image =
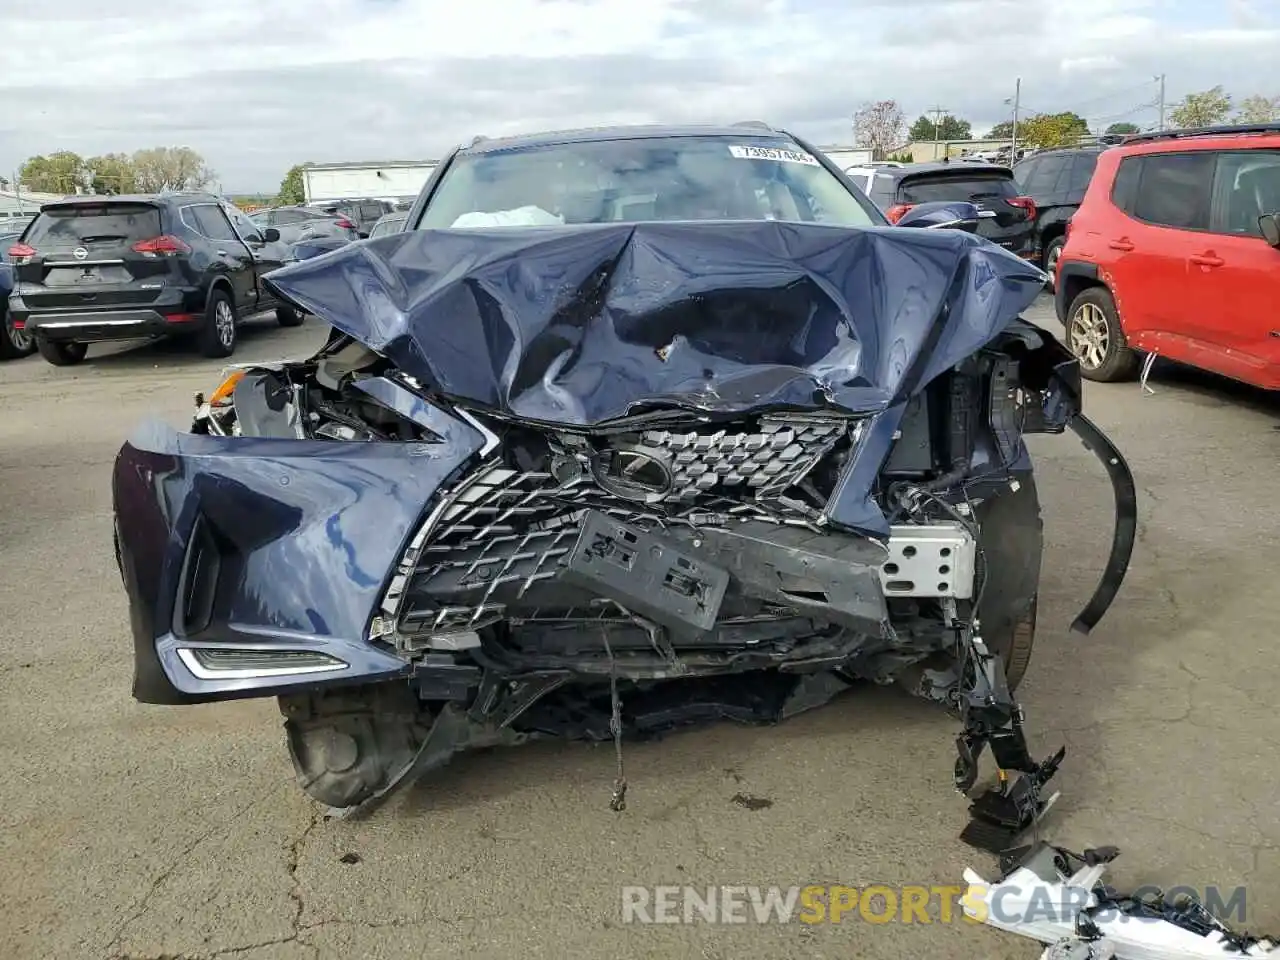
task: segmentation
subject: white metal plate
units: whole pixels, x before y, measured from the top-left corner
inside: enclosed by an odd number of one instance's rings
[[[976,544],[968,530],[957,522],[940,522],[924,525],[894,525],[891,529],[887,558],[881,569],[882,586],[886,597],[946,597],[962,600],[973,599],[976,563]]]

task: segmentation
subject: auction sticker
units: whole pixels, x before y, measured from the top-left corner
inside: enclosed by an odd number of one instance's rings
[[[780,162],[797,163],[813,166],[820,166],[819,162],[811,155],[805,152],[780,148],[751,145],[730,145],[729,150],[732,156],[738,159],[765,160]]]

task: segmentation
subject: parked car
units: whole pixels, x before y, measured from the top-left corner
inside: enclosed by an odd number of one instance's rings
[[[262,285],[262,277],[292,257],[275,228],[261,230],[240,210],[215,196],[199,193],[164,193],[153,195],[72,198],[47,204],[10,251],[17,288],[9,300],[10,315],[33,337],[43,358],[60,367],[83,361],[89,343],[189,335],[206,357],[228,357],[235,351],[241,317],[272,307],[281,326],[297,326],[304,318],[293,306],[279,301]]]
[[[1033,259],[1036,207],[1032,199],[1021,193],[1010,169],[1006,166],[978,162],[940,161],[876,169],[871,180],[870,197],[886,214],[890,222],[897,222],[918,203],[940,201],[971,201],[986,215],[978,226],[978,233],[1024,259]]]
[[[365,198],[335,201],[323,201],[309,205],[333,215],[343,216],[354,224],[359,237],[366,238],[375,223],[383,216],[394,211],[393,205],[381,200]]]
[[[901,682],[964,715],[954,784],[969,790],[986,743],[999,741],[999,765],[1023,774],[990,801],[1020,829],[1043,808],[1038,791],[1062,758],[1031,759],[1010,690],[1025,674],[1035,634],[1042,533],[1034,470],[1022,436],[1076,430],[1107,466],[1122,510],[1107,572],[1076,628],[1087,633],[1116,595],[1136,530],[1133,483],[1120,453],[1080,413],[1079,383],[1064,347],[1018,315],[1043,289],[1042,271],[966,230],[979,225],[971,202],[921,203],[899,216],[897,229],[815,148],[787,131],[750,127],[631,127],[472,141],[443,160],[409,213],[406,230],[280,269],[265,284],[335,330],[313,359],[240,369],[198,405],[191,435],[148,424],[119,451],[113,487],[117,557],[131,608],[137,699],[178,704],[278,695],[298,779],[314,798],[339,808],[373,801],[464,748],[550,735],[615,740],[717,717],[766,722],[825,702],[857,678]],[[626,802],[620,768],[613,809]]]
[[[1136,135],[1101,153],[1088,191],[1072,220],[1058,266],[1056,300],[1058,315],[1066,327],[1068,343],[1086,377],[1104,382],[1133,378],[1139,371],[1139,353],[1152,353],[1267,389],[1280,389],[1280,256],[1275,231],[1280,208],[1280,122]]]
[[[1033,239],[1036,262],[1052,277],[1056,272],[1057,261],[1066,242],[1066,226],[1083,199],[1100,154],[1107,145],[1044,149],[1013,165],[1013,173],[1023,194],[1030,196],[1035,205],[1036,213]]]
[[[29,355],[35,351],[33,340],[21,321],[15,322],[8,309],[8,299],[14,285],[12,265],[7,262],[0,262],[0,360],[16,359]],[[0,244],[4,243],[6,238],[0,236]]]
[[[844,173],[860,189],[869,196],[873,178],[878,168],[868,165],[858,165],[846,168]]]
[[[303,236],[334,236],[349,240],[359,239],[359,232],[355,223],[343,214],[305,206],[283,206],[256,211],[248,216],[260,229],[275,227],[285,242],[292,242]]]
[[[385,215],[374,224],[369,233],[369,238],[374,238],[401,231],[406,223],[408,212],[404,211]]]

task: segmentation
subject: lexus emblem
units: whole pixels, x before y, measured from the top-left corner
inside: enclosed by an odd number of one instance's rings
[[[625,447],[603,451],[594,459],[594,478],[602,488],[618,497],[632,501],[655,502],[664,498],[672,491],[673,475],[667,458],[660,450],[637,447]]]
[[[88,257],[88,251],[85,247],[81,246],[74,249],[73,254],[74,258],[82,261]]]

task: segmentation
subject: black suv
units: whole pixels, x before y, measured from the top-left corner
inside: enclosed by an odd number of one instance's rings
[[[915,205],[934,201],[965,201],[978,205],[981,218],[976,233],[1028,260],[1033,256],[1033,227],[1037,209],[1031,198],[1021,195],[1010,168],[1002,165],[960,160],[877,168],[871,179],[870,198],[883,210],[890,221],[895,223]]]
[[[85,358],[88,343],[189,334],[206,357],[228,357],[235,351],[240,317],[272,307],[281,326],[298,326],[304,317],[291,306],[276,302],[261,284],[261,277],[293,257],[274,227],[260,231],[242,211],[216,196],[194,193],[169,193],[156,195],[71,198],[46,205],[9,252],[14,272],[14,290],[9,300],[10,315],[34,338],[41,356],[57,366],[74,365]]]
[[[1031,197],[1035,205],[1034,254],[1038,263],[1053,278],[1059,256],[1066,241],[1066,224],[1081,204],[1097,163],[1098,156],[1108,145],[1047,149],[1031,155],[1014,165],[1013,172],[1022,192]]]

